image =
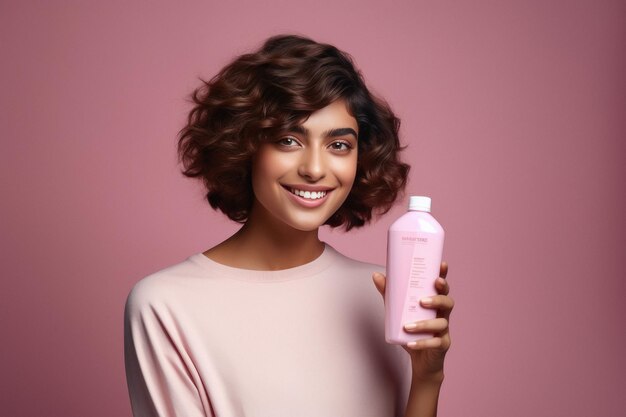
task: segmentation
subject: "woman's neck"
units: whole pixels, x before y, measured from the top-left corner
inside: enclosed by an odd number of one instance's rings
[[[324,249],[324,243],[319,240],[317,229],[310,231],[303,231],[287,227],[283,223],[273,224],[264,219],[260,221],[251,216],[243,227],[232,236],[218,245],[204,252],[206,256],[217,262],[225,265],[244,269],[265,270],[279,270],[291,268],[311,262],[321,255]]]

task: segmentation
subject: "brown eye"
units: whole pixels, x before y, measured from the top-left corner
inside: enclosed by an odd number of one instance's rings
[[[299,145],[295,138],[291,137],[286,137],[279,139],[277,142],[278,145],[285,147],[294,147]]]
[[[341,141],[336,141],[338,142],[334,142],[330,145],[331,149],[338,151],[344,151],[352,149],[351,145],[349,143]]]

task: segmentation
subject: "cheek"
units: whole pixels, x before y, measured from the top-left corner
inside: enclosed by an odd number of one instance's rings
[[[344,185],[351,187],[354,182],[356,176],[357,164],[357,159],[356,155],[348,160],[342,161],[345,163],[338,165],[336,170],[336,174],[341,180]]]
[[[274,175],[273,168],[276,166],[273,160],[275,159],[270,151],[265,146],[261,146],[252,161],[252,169],[251,171],[253,183],[256,182],[264,182],[263,180],[266,178],[270,178]]]
[[[251,171],[253,189],[257,192],[262,190],[271,189],[278,180],[288,171],[289,165],[289,160],[285,157],[284,153],[277,152],[269,146],[261,146],[252,162]]]

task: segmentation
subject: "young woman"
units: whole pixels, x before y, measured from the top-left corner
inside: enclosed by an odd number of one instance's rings
[[[180,136],[179,151],[186,176],[203,179],[209,204],[243,226],[232,236],[214,247],[140,280],[130,292],[125,309],[125,363],[132,408],[135,416],[242,416],[320,417],[329,416],[435,416],[443,375],[444,357],[451,344],[447,324],[453,305],[445,278],[447,267],[444,262],[436,286],[439,295],[421,303],[438,311],[438,319],[406,324],[409,332],[432,332],[435,336],[408,346],[389,345],[384,341],[384,267],[347,258],[317,237],[321,225],[349,229],[366,224],[375,212],[386,213],[404,189],[409,167],[399,160],[398,120],[384,101],[371,95],[348,55],[331,46],[298,36],[276,36],[267,40],[259,51],[240,56],[192,95],[195,105]],[[377,292],[368,278],[372,276]]]

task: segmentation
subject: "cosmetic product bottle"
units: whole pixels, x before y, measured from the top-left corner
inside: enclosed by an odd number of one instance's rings
[[[436,309],[421,307],[420,299],[438,294],[435,288],[435,281],[439,275],[444,241],[444,230],[431,214],[431,198],[424,196],[410,196],[408,211],[394,222],[389,228],[387,250],[387,271],[385,297],[385,338],[388,343],[404,345],[411,341],[433,337],[433,333],[409,333],[404,330],[403,325],[417,321],[436,318]]]

